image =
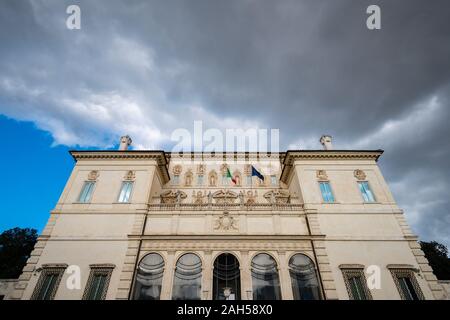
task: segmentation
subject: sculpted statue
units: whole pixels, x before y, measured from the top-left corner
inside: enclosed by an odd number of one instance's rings
[[[209,191],[208,196],[208,205],[211,205],[212,203],[213,196],[212,195],[211,191]]]
[[[244,205],[244,194],[242,190],[239,192],[239,195],[240,205]]]

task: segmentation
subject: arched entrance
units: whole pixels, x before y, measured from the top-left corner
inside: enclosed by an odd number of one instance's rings
[[[214,263],[213,278],[213,300],[241,300],[240,268],[239,263],[235,256],[229,253],[223,253],[217,257]]]

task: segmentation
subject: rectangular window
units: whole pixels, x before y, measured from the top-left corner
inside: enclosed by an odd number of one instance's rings
[[[246,177],[246,185],[248,186],[252,186],[252,177],[253,176],[249,175],[247,176]]]
[[[364,202],[375,202],[375,199],[373,194],[369,186],[368,182],[364,181],[362,182],[358,182],[358,184],[359,188],[364,200]]]
[[[203,181],[204,177],[203,175],[198,175],[197,184],[197,185],[201,186],[203,185]]]
[[[95,184],[95,182],[93,181],[86,181],[83,186],[82,190],[79,197],[79,202],[84,203],[89,203],[91,200],[92,195]]]
[[[37,284],[32,295],[31,300],[53,300],[60,282],[63,274],[66,267],[49,267],[43,268]]]
[[[412,270],[406,269],[390,269],[391,273],[400,295],[403,300],[422,300],[424,299],[423,295]]]
[[[271,184],[272,186],[276,186],[278,183],[278,181],[276,175],[271,175]]]
[[[110,278],[112,273],[113,267],[103,267],[91,266],[91,271],[89,277],[83,296],[83,300],[105,300]]]
[[[323,201],[327,203],[331,203],[335,202],[335,201],[331,188],[330,184],[331,183],[323,181],[325,182],[319,182],[320,189],[322,194]]]
[[[130,202],[130,198],[133,185],[133,182],[131,181],[123,181],[122,184],[121,189],[119,195],[118,202],[122,203],[126,203]]]
[[[173,178],[173,185],[179,185],[179,181],[180,181],[179,175],[174,175]]]
[[[364,273],[364,268],[356,268],[354,269],[341,269],[343,274],[344,279],[347,290],[348,291],[349,299],[354,300],[371,300],[372,298],[371,294],[367,286],[366,279]]]

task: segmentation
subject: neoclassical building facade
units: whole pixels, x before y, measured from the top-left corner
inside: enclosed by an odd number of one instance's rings
[[[232,299],[253,300],[276,299],[441,299],[444,293],[390,191],[377,164],[382,150],[332,150],[330,137],[321,138],[324,150],[293,150],[277,153],[170,153],[162,151],[137,151],[126,148],[132,141],[124,136],[119,151],[71,151],[76,163],[63,191],[14,289],[7,299]]]

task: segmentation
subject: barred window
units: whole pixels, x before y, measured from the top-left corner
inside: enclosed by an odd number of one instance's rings
[[[112,272],[115,266],[113,265],[105,265],[91,265],[91,270],[86,286],[83,296],[83,300],[105,300],[108,288],[108,287]]]
[[[392,275],[397,288],[402,299],[403,300],[425,300],[419,285],[415,277],[413,269],[403,268],[391,268],[388,266]]]
[[[372,300],[371,294],[367,286],[367,283],[364,272],[364,266],[358,266],[352,267],[344,267],[340,266],[348,293],[350,300]]]
[[[53,300],[59,285],[65,269],[67,268],[67,265],[47,265],[42,267],[41,273],[31,298],[33,300]]]

